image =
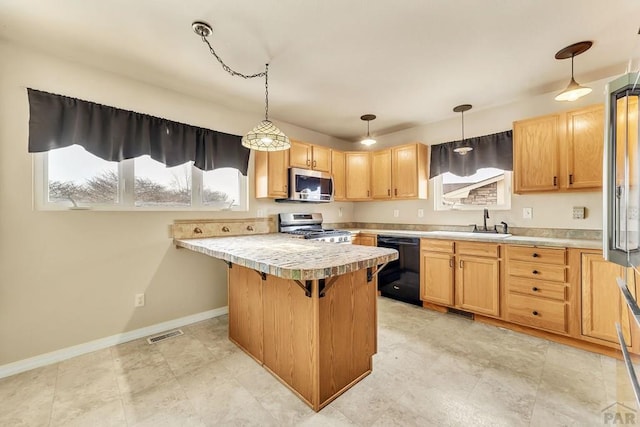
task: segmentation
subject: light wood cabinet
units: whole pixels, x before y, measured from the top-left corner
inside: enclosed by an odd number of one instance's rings
[[[454,243],[450,241],[445,241],[421,239],[421,254],[420,285],[421,299],[424,301],[449,306],[455,305],[454,296],[454,257],[453,253]]]
[[[330,148],[309,144],[295,140],[291,140],[290,157],[290,166],[293,167],[323,171],[329,173],[331,172],[331,152]]]
[[[392,182],[393,186],[392,195],[394,199],[426,199],[428,186],[428,147],[420,143],[413,143],[392,148]]]
[[[254,172],[255,180],[255,198],[286,198],[288,195],[288,178],[289,156],[289,150],[272,151],[271,152],[259,151],[254,151],[255,161],[255,168]]]
[[[377,236],[374,234],[358,233],[357,235],[352,238],[352,244],[358,245],[371,246],[377,246]]]
[[[516,193],[582,190],[587,189],[599,191],[602,187],[602,168],[604,137],[604,106],[600,104],[571,111],[513,122],[514,187]]]
[[[349,200],[371,200],[371,192],[370,179],[371,173],[370,152],[345,152],[346,176],[346,198]]]
[[[413,143],[372,152],[371,157],[371,187],[372,198],[380,200],[391,199],[426,199],[428,184],[428,147],[419,143]]]
[[[387,150],[376,151],[371,154],[372,171],[371,184],[371,195],[373,199],[392,199],[392,173],[391,150],[387,148]]]
[[[530,246],[506,245],[506,320],[526,326],[564,334],[569,334],[569,317],[571,306],[569,300],[567,270],[567,256],[565,248],[542,248]]]
[[[499,259],[488,257],[487,258],[468,255],[456,255],[457,264],[455,275],[455,284],[456,306],[462,309],[478,313],[494,316],[499,316],[499,284],[500,280],[499,267]]]
[[[449,306],[476,313],[491,316],[500,316],[500,272],[499,245],[491,243],[452,241],[445,241],[430,239],[421,239],[421,299],[426,302]]]
[[[331,173],[333,177],[334,185],[334,201],[342,201],[346,200],[346,172],[345,155],[343,151],[331,150]]]
[[[632,346],[631,325],[627,306],[623,299],[616,282],[617,277],[625,278],[625,268],[604,260],[601,253],[582,253],[581,257],[582,307],[582,335],[591,338],[617,344],[618,340],[614,323],[620,323],[627,346]],[[636,295],[635,278],[632,271],[629,271],[627,286],[632,294]]]

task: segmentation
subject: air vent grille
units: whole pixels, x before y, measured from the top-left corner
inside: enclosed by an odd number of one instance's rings
[[[170,331],[158,335],[147,338],[147,342],[150,344],[153,344],[163,340],[178,336],[183,335],[183,334],[182,330],[178,329]]]

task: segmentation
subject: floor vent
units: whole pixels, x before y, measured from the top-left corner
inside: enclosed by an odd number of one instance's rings
[[[452,308],[448,308],[448,313],[455,314],[469,319],[472,320],[474,319],[474,315],[473,313],[460,310]]]
[[[183,334],[182,330],[178,329],[167,332],[158,335],[147,338],[147,340],[149,344],[153,344],[163,340],[178,336],[183,335]]]

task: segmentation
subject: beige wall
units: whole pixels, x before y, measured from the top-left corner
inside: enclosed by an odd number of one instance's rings
[[[307,205],[258,202],[250,197],[250,211],[246,213],[179,212],[151,212],[33,211],[32,206],[32,155],[27,152],[28,118],[27,86],[240,135],[253,127],[260,117],[235,111],[153,86],[29,51],[0,42],[0,239],[0,365],[120,333],[220,307],[226,306],[226,271],[222,262],[189,251],[174,249],[168,236],[168,226],[174,219],[195,218],[255,217],[259,208],[269,215],[282,211],[323,211],[327,221],[352,220],[352,204]],[[286,134],[314,143],[345,148],[349,144],[278,121]],[[133,309],[134,293],[146,293],[146,307]],[[342,218],[337,214],[342,207]]]
[[[602,229],[602,192],[587,192],[585,193],[568,193],[525,195],[514,195],[510,211],[499,211],[491,212],[490,224],[506,221],[509,225],[521,227],[565,228],[582,229]],[[513,102],[499,107],[484,109],[473,109],[465,115],[465,136],[470,137],[484,135],[504,131],[512,128],[512,122],[518,120],[604,102],[604,86],[609,79],[588,83],[593,89],[592,93],[575,102],[569,103],[558,102],[553,99],[556,93],[545,94],[529,98],[525,101]],[[432,197],[424,201],[382,202],[368,202],[355,204],[354,219],[359,222],[466,225],[475,223],[482,224],[482,213],[477,211],[435,211]],[[429,145],[458,140],[461,136],[461,120],[459,114],[452,113],[451,119],[379,137],[375,149],[416,141]],[[572,220],[572,209],[575,206],[587,207],[587,217],[582,220]],[[522,210],[525,206],[533,208],[533,219],[522,219]],[[467,98],[460,101],[473,104],[473,93]],[[418,209],[424,209],[424,217],[418,218]],[[395,209],[399,210],[399,217],[395,218],[392,213]],[[433,195],[433,183],[430,182],[429,194]],[[453,106],[442,106],[450,111]]]

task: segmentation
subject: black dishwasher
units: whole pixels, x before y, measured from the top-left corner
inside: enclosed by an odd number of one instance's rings
[[[396,249],[399,253],[399,258],[387,264],[378,274],[378,289],[383,296],[409,303],[422,306],[420,298],[420,282],[419,278],[420,266],[420,243],[419,238],[379,235],[377,239],[377,246],[382,247]]]

